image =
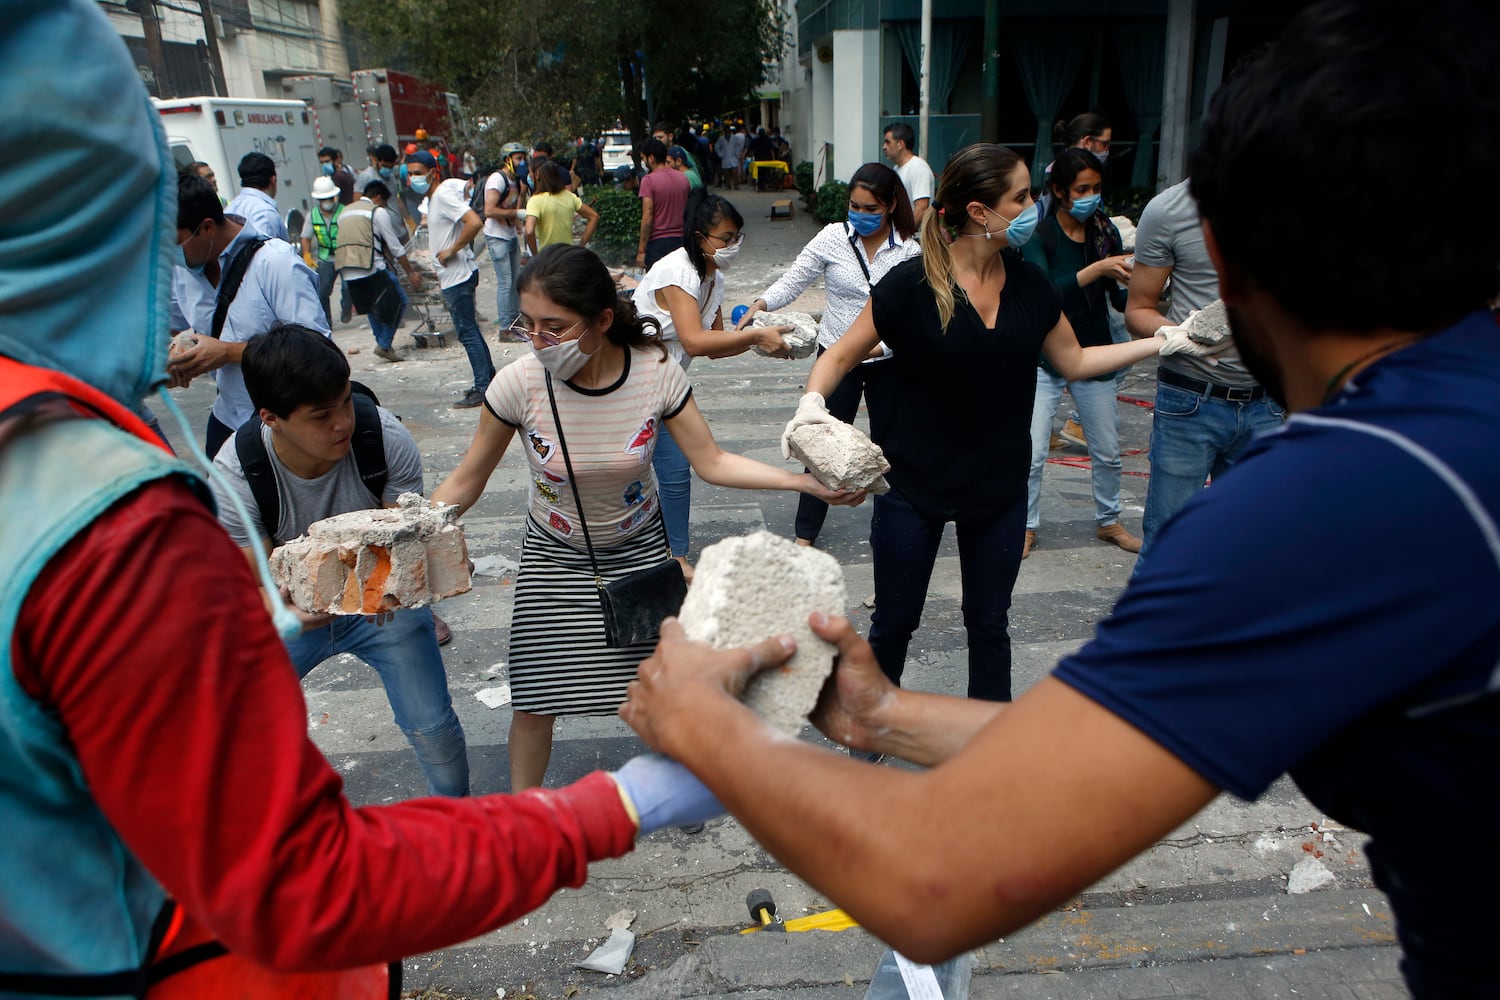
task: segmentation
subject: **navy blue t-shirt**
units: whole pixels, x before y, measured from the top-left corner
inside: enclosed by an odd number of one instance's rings
[[[1195,497],[1159,534],[1152,554],[1090,644],[1058,666],[1055,676],[1138,728],[1216,785],[1251,800],[1285,772],[1330,817],[1372,835],[1368,850],[1374,878],[1395,906],[1408,981],[1417,996],[1470,996],[1494,989],[1495,973],[1472,939],[1500,891],[1500,867],[1485,857],[1454,877],[1452,856],[1433,836],[1438,825],[1490,837],[1500,819],[1500,532],[1500,329],[1490,313],[1475,313],[1456,326],[1372,364],[1328,403],[1252,444],[1231,473]]]

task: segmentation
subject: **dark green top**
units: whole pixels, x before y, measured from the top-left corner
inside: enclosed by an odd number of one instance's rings
[[[1075,241],[1065,234],[1054,213],[1039,223],[1035,234],[1022,248],[1022,258],[1042,268],[1062,296],[1063,309],[1081,346],[1087,347],[1112,344],[1107,308],[1106,296],[1117,299],[1117,308],[1123,308],[1126,293],[1106,278],[1082,287],[1078,284],[1077,273],[1094,260],[1084,241]],[[1058,374],[1042,356],[1038,364],[1051,374]],[[1092,378],[1101,382],[1114,378],[1114,373],[1110,373]]]

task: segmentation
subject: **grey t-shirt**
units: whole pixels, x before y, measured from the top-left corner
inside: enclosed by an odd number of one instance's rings
[[[361,480],[352,449],[336,467],[315,479],[303,479],[290,472],[279,459],[272,444],[272,430],[262,427],[261,432],[276,481],[280,507],[280,522],[273,533],[266,530],[241,465],[233,436],[226,442],[213,460],[245,505],[252,519],[248,527],[242,523],[218,482],[212,483],[220,520],[237,546],[248,547],[252,532],[277,544],[303,535],[310,524],[334,515],[379,506]],[[388,473],[382,502],[393,504],[402,493],[423,491],[423,473],[420,451],[406,428],[385,408],[379,408]]]
[[[1204,308],[1219,297],[1218,276],[1206,250],[1197,207],[1189,192],[1189,184],[1186,180],[1164,190],[1150,201],[1143,212],[1137,229],[1135,253],[1136,262],[1147,266],[1171,268],[1170,301],[1166,318],[1171,325],[1181,325],[1192,311]],[[1231,341],[1225,340],[1223,349],[1211,355],[1218,365],[1209,364],[1207,359],[1181,354],[1169,355],[1160,359],[1161,367],[1189,377],[1231,387],[1255,386],[1256,382],[1244,367]]]

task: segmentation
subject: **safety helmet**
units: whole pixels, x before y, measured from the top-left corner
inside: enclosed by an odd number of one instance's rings
[[[320,176],[312,183],[311,194],[314,200],[323,201],[338,198],[340,194],[340,190],[331,178],[324,176]]]
[[[419,141],[424,141],[429,138],[426,130],[422,128],[415,129],[414,138]]]
[[[517,153],[525,154],[527,151],[526,145],[513,141],[504,144],[501,150],[502,156],[507,157]]]

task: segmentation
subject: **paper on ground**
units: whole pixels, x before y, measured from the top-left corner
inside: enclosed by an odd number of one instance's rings
[[[578,964],[578,968],[616,975],[622,973],[632,954],[635,936],[631,931],[618,927],[611,930],[610,937],[584,960]]]
[[[476,692],[476,698],[491,710],[511,703],[511,689],[509,684],[505,684],[498,687],[488,688]]]

